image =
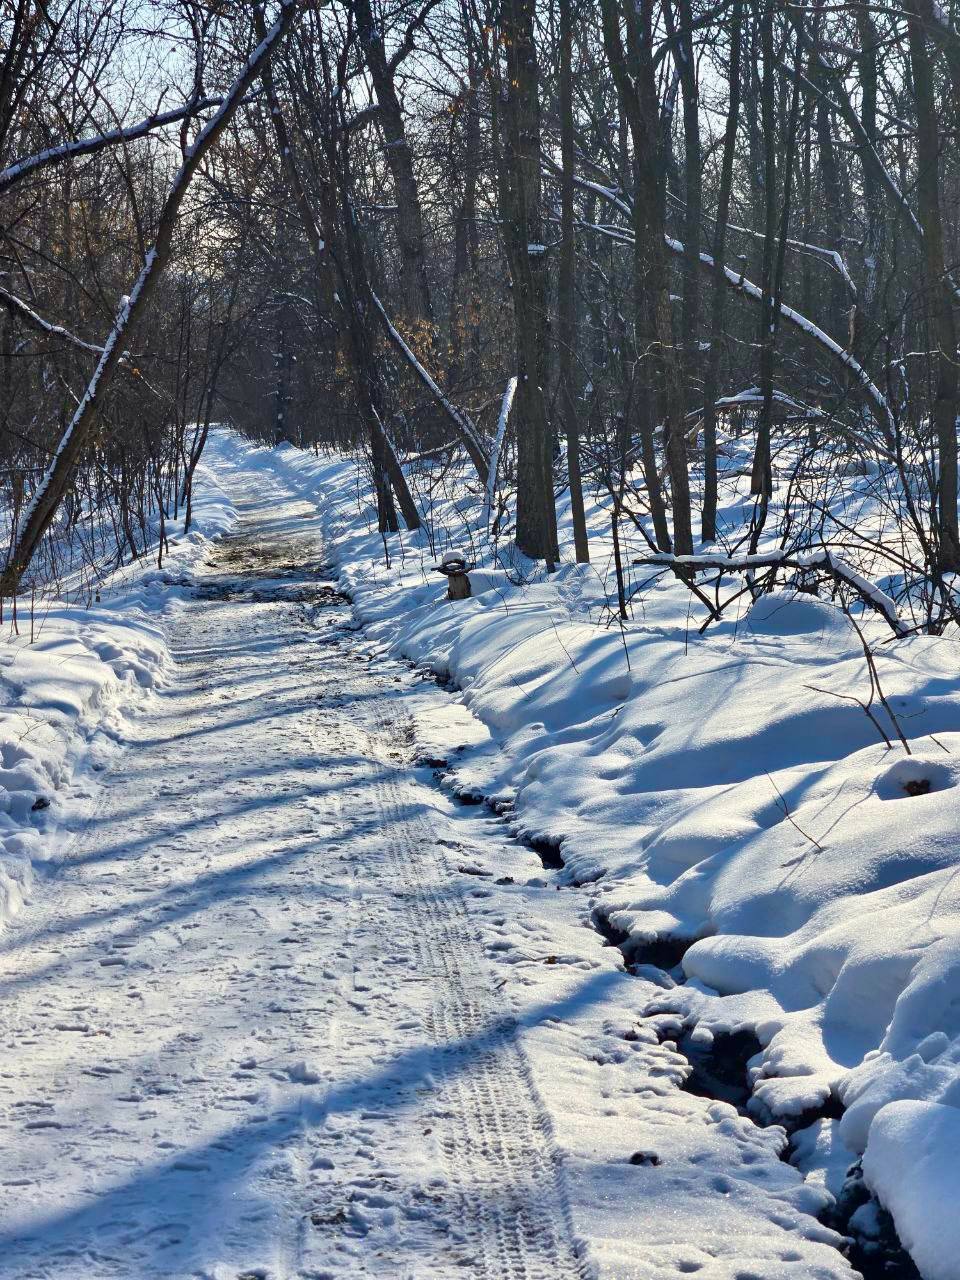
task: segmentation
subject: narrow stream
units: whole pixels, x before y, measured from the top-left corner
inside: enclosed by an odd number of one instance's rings
[[[923,1280],[898,1238],[892,1218],[871,1195],[864,1182],[858,1161],[848,1171],[847,1179],[835,1204],[820,1216],[823,1223],[847,1239],[843,1254],[864,1280]],[[716,1035],[708,1046],[695,1041],[690,1026],[676,1040],[676,1048],[687,1060],[691,1069],[683,1089],[700,1097],[733,1105],[741,1115],[763,1128],[748,1106],[752,1093],[749,1068],[753,1058],[762,1051],[762,1045],[751,1029]],[[620,949],[626,970],[649,979],[660,975],[677,985],[685,983],[682,958],[695,939],[670,937],[639,943],[617,928],[601,910],[593,910],[590,921],[607,945]],[[419,762],[432,768],[437,785],[449,789],[460,803],[471,806],[485,804],[508,824],[510,807],[498,806],[474,790],[459,788],[446,759],[425,759]],[[820,1120],[839,1120],[843,1113],[842,1103],[832,1096],[819,1108],[791,1119],[770,1120],[787,1129],[788,1141],[781,1158],[790,1164],[795,1150],[790,1135]],[[564,862],[559,844],[514,837],[538,857],[545,871],[563,870]],[[449,681],[436,681],[444,690],[456,691]]]
[[[923,1280],[899,1239],[891,1216],[875,1200],[865,1185],[858,1160],[850,1169],[837,1202],[820,1216],[823,1223],[849,1240],[843,1252],[865,1280]],[[683,1088],[699,1096],[729,1103],[754,1124],[762,1124],[748,1106],[752,1093],[749,1068],[754,1057],[762,1051],[761,1043],[750,1028],[714,1036],[709,1046],[695,1041],[689,1026],[676,1041],[677,1050],[686,1057],[692,1070]],[[657,968],[679,985],[686,981],[680,962],[694,939],[665,938],[637,945],[601,912],[593,912],[592,922],[608,943],[621,951],[627,971]],[[843,1113],[842,1103],[831,1095],[820,1108],[795,1117],[770,1120],[785,1127],[789,1139],[781,1158],[790,1164],[795,1150],[791,1135],[820,1120],[839,1120]]]

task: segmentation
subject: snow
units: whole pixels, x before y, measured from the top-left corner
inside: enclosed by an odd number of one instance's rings
[[[238,525],[176,595],[163,623],[178,665],[123,724],[132,749],[116,757],[96,820],[82,829],[28,916],[10,926],[0,957],[12,995],[0,1010],[5,1057],[0,1106],[0,1244],[10,1280],[38,1277],[352,1277],[411,1274],[446,1280],[470,1273],[631,1280],[696,1273],[712,1280],[775,1275],[795,1280],[848,1280],[838,1235],[816,1221],[829,1196],[782,1159],[787,1134],[681,1088],[690,1066],[643,1012],[667,979],[651,966],[649,980],[633,975],[590,922],[599,893],[542,864],[492,809],[456,802],[459,768],[497,745],[485,723],[389,650],[383,622],[358,632],[347,608],[325,597],[321,565],[359,526],[346,489],[317,491],[317,474],[346,476],[342,466],[288,449],[254,450],[216,432],[207,462],[241,514]],[[473,575],[486,603],[515,589],[490,568]],[[450,788],[413,763],[427,754],[450,761]],[[443,583],[424,584],[420,586],[438,609]],[[324,541],[340,519],[340,543]]]
[[[960,1044],[954,993],[960,983],[960,902],[955,894],[960,816],[960,688],[955,637],[910,636],[874,648],[881,687],[913,754],[905,756],[886,710],[874,702],[875,721],[896,745],[888,748],[862,708],[871,684],[860,641],[840,609],[826,601],[782,591],[698,638],[690,629],[687,592],[666,576],[643,597],[644,620],[616,630],[601,625],[607,599],[596,570],[567,564],[544,580],[502,546],[499,566],[473,545],[472,599],[450,604],[429,569],[437,554],[408,536],[385,568],[380,541],[350,479],[350,463],[285,449],[263,452],[219,438],[216,448],[277,475],[320,503],[332,552],[370,638],[456,684],[461,705],[484,725],[491,738],[462,752],[451,767],[451,782],[467,794],[491,797],[518,836],[560,847],[562,884],[576,885],[639,962],[650,943],[673,939],[684,952],[679,985],[650,985],[636,1006],[663,1034],[694,1028],[706,1039],[746,1026],[759,1038],[760,1052],[750,1065],[752,1116],[799,1130],[795,1148],[811,1194],[833,1197],[844,1169],[871,1146],[871,1122],[898,1098],[955,1106]],[[885,611],[890,597],[861,575],[860,589]],[[837,1103],[847,1109],[839,1123],[817,1115]]]
[[[6,1071],[0,1096],[2,1241],[15,1276],[307,1275],[460,1274],[480,1258],[491,1274],[512,1274],[548,1242],[549,1274],[647,1280],[672,1275],[838,1280],[855,1274],[821,1221],[859,1156],[876,1200],[856,1210],[849,1229],[872,1239],[887,1208],[926,1280],[957,1280],[943,1206],[955,1195],[960,1066],[960,903],[956,891],[960,810],[960,684],[953,636],[893,638],[877,615],[863,612],[886,702],[863,714],[870,683],[860,639],[835,603],[782,588],[697,635],[685,587],[669,574],[654,575],[625,627],[611,627],[601,568],[603,511],[589,511],[595,565],[564,564],[549,578],[486,531],[477,479],[433,494],[437,533],[388,535],[389,564],[352,462],[282,446],[264,450],[214,430],[196,493],[203,535],[242,521],[214,555],[202,536],[175,549],[166,570],[128,569],[92,609],[58,605],[24,656],[16,713],[54,725],[62,754],[18,728],[27,756],[8,756],[11,835],[30,846],[7,854],[15,907],[20,869],[56,850],[57,875],[36,881],[0,949],[17,997],[0,1011]],[[696,1054],[712,1054],[740,1029],[750,1031],[744,1111],[683,1088]],[[451,603],[435,566],[459,555],[471,564],[472,598]],[[317,594],[318,568],[330,560],[364,630]]]
[[[926,1280],[955,1280],[960,1273],[960,1222],[956,1210],[960,1199],[960,1111],[953,1107],[914,1101],[898,1101],[884,1108],[871,1125],[870,1142],[864,1161],[864,1177],[895,1219],[902,1239]]]
[[[493,510],[500,456],[519,379],[514,375],[508,381],[502,398],[497,427],[491,451],[486,487],[483,524],[488,526]]]
[[[103,776],[125,735],[125,718],[168,678],[170,660],[161,618],[176,609],[176,602],[204,555],[210,539],[228,527],[233,518],[232,507],[208,470],[201,467],[192,532],[186,537],[173,537],[163,571],[157,570],[149,554],[136,564],[116,572],[99,586],[99,601],[86,605],[40,599],[30,620],[30,599],[19,601],[18,635],[9,620],[0,659],[0,926],[15,916],[33,899],[37,874],[63,856],[64,828],[89,819],[96,809]]]

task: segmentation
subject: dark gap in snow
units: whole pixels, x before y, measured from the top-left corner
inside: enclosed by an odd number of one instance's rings
[[[457,802],[465,806],[476,806],[484,804],[500,817],[505,817],[513,806],[508,802],[498,801],[479,792],[457,785],[452,775],[442,768],[448,763],[444,761],[439,763],[433,775],[439,785],[448,787]],[[514,834],[514,839],[538,856],[545,870],[562,870],[565,865],[560,849],[560,844],[546,839]]]
[[[731,1104],[746,1118],[761,1127],[775,1123],[795,1132],[821,1119],[839,1119],[843,1113],[842,1103],[831,1094],[820,1106],[793,1117],[764,1116],[760,1118],[748,1108],[752,1090],[748,1065],[762,1047],[754,1032],[747,1027],[731,1033],[715,1033],[711,1043],[696,1043],[689,1028],[677,1041],[677,1048],[687,1058],[692,1070],[682,1089],[698,1096]],[[874,1199],[864,1183],[858,1162],[850,1172],[837,1202],[820,1215],[820,1221],[848,1240],[842,1251],[864,1280],[923,1280],[919,1272],[898,1238],[892,1217]],[[782,1161],[789,1163],[794,1150],[789,1142],[781,1154]]]
[[[605,939],[608,945],[615,946],[622,950],[629,937],[628,933],[612,924],[608,916],[600,908],[595,908],[591,916],[594,927]]]
[[[922,1280],[921,1274],[899,1240],[892,1218],[871,1195],[863,1179],[859,1161],[849,1174],[836,1204],[823,1215],[824,1223],[848,1238],[849,1243],[844,1251],[853,1267],[867,1280]]]
[[[560,844],[542,839],[526,838],[522,842],[536,853],[540,859],[545,870],[562,870],[565,864],[560,851]]]
[[[686,952],[696,939],[664,936],[645,941],[633,937],[626,931],[613,924],[606,913],[599,907],[591,914],[594,926],[610,945],[615,946],[621,951],[627,968],[632,970],[641,966],[650,966],[668,973],[679,966]]]
[[[835,1095],[831,1094],[819,1105],[811,1107],[796,1115],[772,1117],[771,1122],[781,1124],[791,1134],[807,1128],[819,1120],[840,1120],[844,1113],[844,1106]]]
[[[748,1062],[763,1049],[753,1030],[743,1028],[734,1032],[716,1033],[710,1044],[701,1044],[694,1041],[689,1030],[678,1039],[677,1048],[687,1058],[692,1071],[683,1085],[684,1090],[698,1096],[729,1103],[744,1114],[752,1091],[748,1071]]]
[[[747,1108],[753,1088],[749,1075],[749,1062],[763,1048],[753,1031],[745,1027],[735,1032],[715,1034],[711,1044],[695,1043],[689,1028],[677,1041],[677,1048],[687,1058],[692,1070],[682,1089],[698,1096],[731,1104],[745,1117],[760,1127],[776,1122],[794,1132],[820,1119],[839,1119],[843,1112],[842,1104],[832,1094],[819,1106],[794,1117],[758,1117]],[[858,1162],[851,1171],[836,1203],[820,1215],[821,1222],[849,1241],[841,1250],[864,1280],[922,1280],[920,1273],[898,1238],[892,1217],[874,1199],[864,1183]],[[789,1163],[794,1150],[789,1142],[781,1154],[782,1161]]]
[[[426,682],[432,682],[445,692],[456,693],[460,691],[459,686],[453,678],[449,671],[439,671],[420,666],[413,662],[407,663],[419,678]]]

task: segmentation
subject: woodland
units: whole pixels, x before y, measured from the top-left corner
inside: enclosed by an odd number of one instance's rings
[[[748,557],[818,555],[796,575],[889,612],[872,584],[904,614],[903,627],[938,632],[958,620],[953,576],[960,567],[956,423],[960,385],[956,355],[960,39],[951,13],[932,0],[890,5],[750,0],[548,0],[238,4],[182,0],[9,0],[0,16],[0,366],[6,598],[80,571],[88,592],[103,574],[191,523],[191,484],[211,423],[225,421],[258,441],[356,452],[383,532],[429,524],[432,496],[450,477],[483,494],[495,533],[549,568],[559,561],[557,499],[569,501],[574,537],[563,558],[590,559],[583,493],[601,504],[614,545],[619,612],[629,607],[626,539],[699,592],[696,570],[670,560],[705,551],[760,585],[779,569]],[[733,514],[718,496],[718,477],[733,454],[750,492]],[[870,517],[851,492],[869,479]]]

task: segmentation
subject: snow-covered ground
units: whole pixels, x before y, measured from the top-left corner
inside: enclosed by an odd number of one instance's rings
[[[151,690],[166,679],[170,666],[164,622],[178,608],[174,583],[187,588],[212,539],[231,525],[235,513],[212,473],[204,468],[198,479],[198,496],[190,535],[172,538],[162,571],[151,554],[113,574],[99,584],[92,603],[76,604],[48,598],[21,601],[16,620],[7,612],[0,653],[0,925],[18,913],[33,894],[35,879],[64,856],[65,830],[76,830],[96,810],[100,779],[125,737],[126,717],[145,704]],[[86,594],[69,588],[80,584],[68,581],[66,597]]]
[[[19,642],[50,746],[3,763],[34,768],[9,834],[28,843],[7,853],[29,898],[0,936],[0,1277],[35,1277],[485,1277],[748,1280],[853,1280],[840,1236],[823,1223],[861,1151],[865,1182],[847,1180],[843,1213],[864,1259],[883,1224],[865,1184],[891,1212],[924,1280],[957,1280],[958,967],[955,875],[960,711],[954,641],[917,638],[884,647],[876,660],[881,685],[914,753],[884,746],[861,707],[869,681],[859,641],[838,609],[808,597],[777,596],[701,638],[686,624],[687,592],[662,584],[643,596],[643,620],[612,626],[601,572],[568,566],[545,582],[503,567],[477,538],[473,599],[451,604],[432,565],[447,545],[408,535],[379,538],[349,462],[252,447],[222,431],[212,441],[200,492],[201,532],[160,575],[143,566],[112,585],[95,607],[50,611],[67,656]],[[453,530],[483,497],[459,491],[437,522]],[[323,584],[339,575],[355,612]],[[233,528],[212,551],[203,535]],[[425,670],[463,690],[438,689]]]
[[[458,701],[484,728],[461,732],[470,745],[451,766],[449,780],[459,791],[493,800],[517,835],[558,847],[565,866],[554,876],[583,918],[592,915],[652,985],[636,978],[600,1002],[611,1027],[629,1027],[630,1045],[681,1040],[687,1056],[748,1057],[749,1111],[761,1124],[780,1123],[792,1131],[792,1157],[808,1177],[802,1192],[812,1213],[841,1191],[847,1169],[864,1153],[865,1182],[891,1213],[925,1280],[956,1280],[960,1273],[955,1223],[938,1209],[960,1194],[960,1165],[952,1138],[960,1091],[960,682],[957,637],[917,637],[875,645],[876,671],[889,712],[873,692],[860,638],[839,608],[806,595],[778,593],[697,635],[686,589],[662,579],[636,600],[637,621],[613,624],[603,570],[567,565],[548,581],[493,558],[469,520],[482,495],[458,492],[433,513],[478,563],[471,601],[448,603],[433,565],[448,543],[405,534],[388,538],[389,565],[351,463],[283,449],[259,451],[221,434],[213,445],[218,469],[240,465],[283,478],[322,511],[329,548],[370,639],[450,679],[463,691]],[[664,1274],[645,1230],[634,1229],[620,1251],[594,1243],[595,1257],[617,1260],[612,1274]],[[684,1161],[676,1153],[631,1175],[644,1195],[679,1188]],[[656,1109],[685,1115],[697,1102],[675,1088],[687,1060],[667,1052]],[[867,1203],[850,1223],[867,1255],[878,1228],[876,1208]],[[707,1176],[688,1182],[702,1220],[713,1220]],[[755,1129],[732,1113],[722,1123],[747,1126],[753,1141],[782,1142],[780,1128]],[[592,1034],[565,1017],[554,1037],[589,1042]],[[460,729],[438,728],[435,755],[449,757]],[[583,1125],[559,1105],[561,1147],[576,1148],[567,1131]],[[658,1141],[676,1141],[689,1125],[659,1124]],[[608,1122],[621,1137],[625,1115],[619,1095]],[[615,1006],[628,989],[626,1024]],[[765,1263],[758,1275],[790,1274]],[[596,1115],[583,1134],[604,1128]],[[741,1202],[739,1183],[725,1198]]]
[[[286,486],[273,461],[221,437],[210,459],[241,520],[175,598],[162,623],[176,664],[123,725],[128,750],[113,754],[99,808],[2,938],[0,1216],[0,1273],[5,1277],[230,1277],[488,1277],[545,1280],[579,1277],[839,1280],[852,1275],[835,1236],[815,1219],[826,1195],[783,1160],[784,1130],[759,1127],[731,1106],[682,1090],[688,1060],[641,1015],[663,976],[634,977],[590,921],[595,892],[544,866],[489,808],[460,804],[419,760],[468,742],[479,760],[490,735],[463,705],[397,659],[323,586],[326,511]]]

